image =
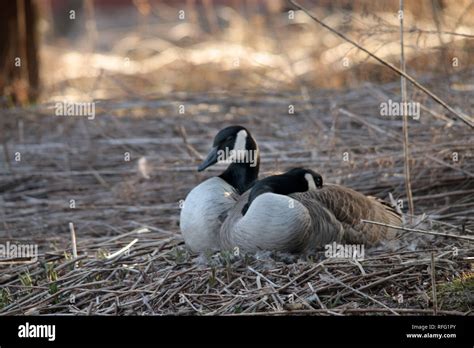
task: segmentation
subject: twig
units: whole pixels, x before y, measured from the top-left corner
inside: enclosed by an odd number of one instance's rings
[[[395,315],[400,315],[397,312],[383,303],[372,297],[348,285],[347,285],[332,275],[325,269],[326,274],[331,278],[331,280],[344,287],[378,304],[385,308]]]
[[[431,255],[431,278],[432,286],[433,306],[433,314],[436,315],[438,310],[437,301],[436,281],[435,276],[436,276],[435,269],[435,261],[434,252],[432,252]]]
[[[409,232],[413,232],[427,234],[446,237],[450,237],[454,238],[467,240],[472,241],[474,241],[474,237],[459,235],[455,235],[447,233],[438,232],[422,230],[418,229],[413,229],[399,226],[387,224],[382,223],[368,220],[361,219],[361,222],[366,223],[389,227],[392,228]]]
[[[326,259],[314,266],[310,269],[304,272],[286,284],[276,290],[279,292],[287,288],[298,280],[307,275],[314,272],[317,268],[322,266],[323,264],[327,259]]]
[[[327,310],[323,309],[313,309],[311,310],[276,311],[272,312],[265,311],[265,312],[242,313],[236,314],[226,314],[226,316],[258,316],[281,315],[310,314],[327,313]],[[345,313],[350,313],[359,314],[363,313],[367,314],[376,313],[382,313],[391,312],[387,309],[383,308],[352,308],[340,310],[334,309],[331,311],[339,311]],[[398,313],[417,314],[432,314],[432,309],[425,309],[397,308]],[[449,315],[456,315],[458,316],[467,314],[462,312],[453,310],[445,310],[443,311],[438,311],[438,314]]]
[[[405,188],[408,204],[410,217],[414,215],[414,208],[412,191],[411,187],[410,164],[410,157],[408,129],[408,116],[406,112],[405,107],[402,108],[403,124],[403,142],[404,164]],[[404,12],[404,0],[400,0],[399,2],[400,12],[399,10],[400,26],[400,44],[401,48],[400,59],[401,71],[405,74],[406,68],[404,52],[404,38],[403,34]],[[401,79],[401,85],[402,105],[406,105],[407,101],[407,90],[406,79],[402,74]]]
[[[194,146],[188,142],[188,138],[187,133],[185,127],[182,125],[178,127],[178,129],[184,143],[186,149],[190,157],[198,160],[202,160],[203,156],[196,150]]]
[[[135,239],[128,244],[116,252],[105,257],[109,260],[114,258],[126,252],[137,242],[138,242],[138,239]]]
[[[73,258],[76,259],[77,259],[78,255],[77,254],[77,250],[76,237],[75,233],[74,224],[71,222],[69,222],[69,227],[71,235],[72,250]]]
[[[450,168],[461,172],[467,175],[472,178],[473,176],[474,178],[474,173],[468,171],[458,167],[452,165],[435,157],[431,156],[433,155],[426,154],[426,157],[442,165]]]
[[[369,122],[362,117],[358,116],[351,112],[343,108],[339,108],[339,112],[352,119],[356,120],[365,126],[378,132],[385,135],[397,140],[400,140],[400,136],[390,131],[383,130],[383,129]]]
[[[271,285],[275,287],[279,286],[273,282],[266,277],[264,275],[257,271],[252,268],[253,267],[248,266],[247,268],[252,272],[256,274],[258,277],[257,276],[257,280],[259,276]]]

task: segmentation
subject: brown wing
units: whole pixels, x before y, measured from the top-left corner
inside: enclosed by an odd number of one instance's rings
[[[344,230],[343,242],[348,243],[361,243],[369,245],[373,245],[384,239],[391,239],[395,237],[396,230],[387,227],[361,222],[361,219],[379,222],[392,225],[401,226],[401,218],[394,209],[382,203],[373,197],[368,197],[358,192],[343,186],[331,184],[327,184],[322,188],[317,190],[293,194],[294,198],[299,200],[306,206],[317,203],[319,203],[328,209],[343,226]]]

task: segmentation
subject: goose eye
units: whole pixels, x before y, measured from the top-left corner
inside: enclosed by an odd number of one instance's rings
[[[233,136],[230,136],[226,138],[222,143],[223,146],[225,147],[229,147],[233,144],[232,143]]]

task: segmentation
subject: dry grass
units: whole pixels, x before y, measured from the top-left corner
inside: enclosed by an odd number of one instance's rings
[[[101,315],[128,314],[268,315],[315,314],[322,315],[471,314],[473,305],[472,241],[401,231],[396,242],[365,250],[365,260],[327,259],[323,252],[301,256],[262,252],[255,255],[236,255],[225,251],[211,255],[188,255],[179,232],[179,205],[191,188],[223,168],[196,173],[198,158],[207,151],[217,130],[232,123],[246,125],[257,139],[262,155],[262,175],[294,166],[308,166],[322,174],[325,181],[344,184],[364,193],[405,202],[402,118],[380,117],[380,102],[399,101],[398,77],[323,30],[300,13],[290,22],[286,13],[267,8],[272,14],[254,11],[250,0],[242,13],[219,8],[211,32],[192,21],[176,22],[176,7],[153,8],[137,27],[124,25],[123,18],[113,14],[113,22],[97,13],[97,33],[89,33],[88,39],[42,47],[44,88],[41,104],[25,108],[3,109],[0,121],[0,141],[3,150],[0,165],[0,243],[33,243],[39,245],[39,260],[29,265],[0,265],[0,315],[37,314]],[[411,178],[415,215],[409,227],[454,235],[474,236],[474,167],[472,130],[418,91],[409,91],[409,98],[422,104],[421,119],[408,121]],[[405,46],[408,72],[451,105],[470,114],[474,108],[472,90],[474,85],[472,45],[474,7],[464,0],[441,11],[438,29],[428,13],[432,1],[407,3]],[[343,9],[341,1],[314,10],[328,23],[391,63],[399,60],[397,1],[381,3],[369,9],[363,0],[351,10]],[[53,116],[56,101],[96,101],[96,119]],[[460,66],[445,64],[458,57]],[[76,243],[72,243],[70,222],[73,226]],[[316,87],[347,88],[338,91]],[[21,161],[14,161],[16,153],[21,153]],[[72,258],[76,244],[78,259]],[[287,113],[292,104],[296,113]],[[349,67],[341,64],[348,57]]]
[[[315,23],[299,10],[291,20],[284,7],[270,6],[274,1],[261,2],[259,6],[254,1],[237,1],[239,8],[220,6],[210,15],[198,7],[193,11],[185,7],[186,20],[177,20],[180,5],[170,7],[154,3],[150,14],[143,19],[134,8],[115,13],[97,11],[95,19],[98,32],[93,35],[85,33],[77,40],[59,42],[49,41],[41,49],[43,61],[42,77],[45,85],[43,100],[81,99],[120,97],[146,93],[170,93],[174,91],[199,92],[251,89],[296,90],[304,86],[311,88],[340,88],[360,86],[364,81],[388,83],[399,79],[398,75],[369,58],[367,54],[338,38]],[[445,8],[439,14],[440,28],[436,27],[433,17],[431,0],[406,3],[404,40],[407,72],[417,78],[427,74],[449,74],[472,70],[474,66],[474,7],[469,0],[459,0],[455,2],[444,2]],[[397,16],[398,0],[377,2],[369,1],[354,1],[349,5],[339,0],[314,6],[310,0],[301,2],[327,23],[378,56],[398,66],[400,53],[399,21]],[[219,27],[211,30],[208,23],[218,21]],[[193,13],[199,20],[192,18]]]
[[[338,92],[324,90],[308,93],[311,109],[300,93],[267,91],[234,93],[176,94],[165,98],[157,96],[99,101],[95,120],[53,116],[53,110],[45,104],[27,109],[8,109],[2,119],[5,139],[4,146],[6,157],[12,160],[14,152],[21,152],[22,160],[2,162],[0,182],[1,198],[1,241],[38,243],[40,253],[38,261],[30,265],[1,265],[0,314],[235,314],[429,314],[433,313],[431,253],[435,256],[435,283],[439,288],[437,314],[468,314],[472,309],[472,266],[472,241],[402,232],[395,243],[366,251],[365,261],[326,259],[322,253],[300,257],[265,253],[236,256],[228,252],[212,255],[191,256],[184,248],[178,225],[180,201],[192,187],[221,169],[217,168],[203,174],[196,172],[196,152],[206,153],[216,131],[228,124],[246,124],[261,146],[263,175],[292,166],[308,166],[322,173],[326,181],[339,182],[365,193],[387,198],[390,192],[396,199],[404,199],[401,119],[379,117],[379,103],[389,98],[396,99],[398,83],[384,85],[367,84],[362,88]],[[436,104],[420,96],[425,109],[419,121],[409,120],[411,152],[412,183],[416,216],[413,224],[417,228],[472,236],[474,202],[472,132],[458,120],[450,120]],[[452,90],[433,77],[422,82],[466,111],[473,108],[468,92]],[[69,222],[74,222],[78,259],[73,260]],[[112,258],[106,258],[134,241],[130,249]],[[138,161],[146,156],[146,168],[138,169]],[[296,114],[288,115],[288,104],[295,105]],[[23,122],[23,136],[19,134],[18,121]],[[179,114],[179,105],[185,105],[185,114]],[[343,161],[343,152],[349,152],[349,161]],[[453,162],[452,153],[458,152],[458,162]],[[464,81],[472,80],[474,76],[462,75]],[[70,199],[75,199],[76,208],[70,208]],[[123,160],[128,151],[131,161]],[[186,147],[182,134],[186,131]]]

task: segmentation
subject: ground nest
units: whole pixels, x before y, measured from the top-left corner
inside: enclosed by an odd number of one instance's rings
[[[150,96],[139,99],[97,101],[96,118],[54,116],[53,105],[44,104],[24,109],[6,109],[1,121],[6,131],[0,180],[1,208],[0,239],[2,243],[33,243],[38,246],[38,259],[35,263],[0,265],[0,315],[32,314],[109,315],[175,314],[262,315],[313,314],[332,315],[377,314],[470,314],[473,306],[472,241],[458,237],[473,236],[474,184],[472,130],[463,123],[449,118],[441,108],[419,95],[423,106],[420,120],[409,120],[411,178],[416,216],[406,216],[407,227],[438,233],[431,235],[400,230],[397,241],[365,250],[365,257],[361,260],[326,258],[324,251],[299,256],[265,252],[247,255],[227,251],[206,255],[190,255],[184,246],[178,225],[180,204],[192,187],[222,169],[218,166],[205,173],[195,172],[199,157],[207,151],[217,130],[229,124],[241,124],[247,127],[258,141],[262,157],[262,175],[294,166],[305,166],[319,171],[327,182],[340,183],[367,194],[404,203],[401,210],[407,211],[404,187],[401,119],[380,116],[380,102],[397,96],[398,84],[378,85],[367,84],[362,88],[343,92],[319,91],[307,95],[291,92],[176,94],[172,96]],[[442,90],[449,87],[432,78],[423,82],[440,95],[450,95],[449,103],[472,111],[472,99],[464,91]],[[77,258],[72,257],[71,228],[76,236]]]

